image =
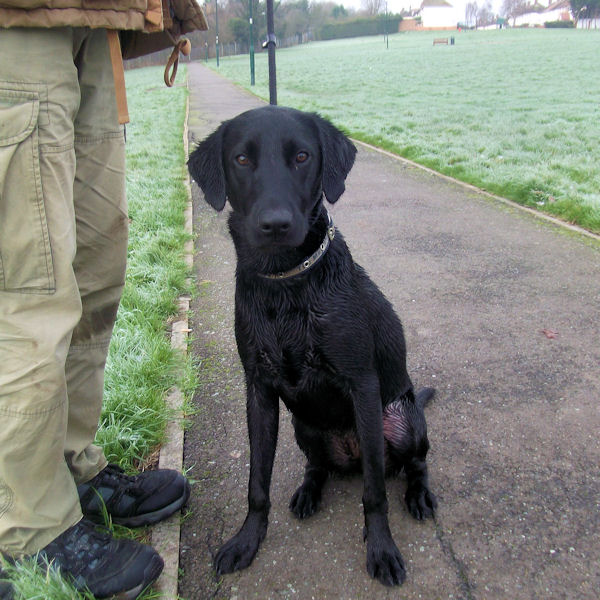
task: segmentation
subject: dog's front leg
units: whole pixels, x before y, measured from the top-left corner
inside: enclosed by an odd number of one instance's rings
[[[219,575],[243,569],[249,566],[254,558],[262,541],[266,535],[270,505],[269,491],[278,433],[279,408],[278,397],[275,391],[263,385],[255,384],[247,381],[247,417],[250,448],[250,471],[248,497],[248,511],[245,521],[238,533],[222,546],[218,552],[214,562],[216,571]]]
[[[392,537],[388,521],[388,505],[385,487],[383,420],[378,378],[375,374],[365,376],[355,390],[354,406],[358,433],[360,441],[364,481],[363,506],[365,518],[365,528],[364,535],[367,545],[367,570],[372,577],[389,586],[402,584],[406,576],[403,559]]]

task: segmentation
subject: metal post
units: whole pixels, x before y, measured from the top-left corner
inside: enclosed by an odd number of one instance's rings
[[[253,0],[249,0],[249,34],[250,38],[249,42],[250,64],[251,86],[255,86],[255,62],[254,47],[253,24]]]
[[[266,43],[268,51],[269,83],[269,89],[270,105],[277,105],[276,76],[275,51],[276,39],[274,32],[274,13],[273,0],[267,0],[267,41]]]
[[[386,43],[386,49],[389,49],[389,42],[388,21],[388,6],[386,1],[385,6],[385,10],[384,31],[384,39]]]
[[[216,60],[217,68],[219,65],[219,35],[218,12],[218,0],[215,0],[215,19],[216,41]]]

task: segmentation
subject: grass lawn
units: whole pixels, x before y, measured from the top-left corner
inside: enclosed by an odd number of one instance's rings
[[[187,89],[183,87],[166,88],[163,81],[163,67],[127,71],[126,76],[131,123],[127,125],[127,187],[130,221],[130,237],[127,279],[107,362],[104,405],[97,441],[102,446],[109,461],[119,463],[126,469],[151,462],[163,438],[169,414],[165,401],[166,393],[176,385],[187,397],[191,397],[196,381],[191,359],[173,351],[168,334],[168,320],[178,312],[177,299],[182,293],[191,292],[185,279],[189,275],[183,256],[185,238],[183,213],[188,200],[184,181],[187,177],[183,143],[183,133]],[[90,600],[93,596],[79,593],[63,580],[32,564],[24,564],[9,571],[14,580],[15,600]],[[140,600],[159,599],[159,594],[149,589]],[[185,68],[180,68],[177,83],[185,82]],[[118,527],[117,535],[133,535]]]
[[[443,36],[454,36],[456,45],[432,45],[433,38],[442,36],[440,32],[407,33],[390,36],[387,50],[382,37],[373,37],[314,43],[277,51],[278,103],[323,114],[355,138],[366,141],[427,166],[523,204],[537,208],[600,233],[600,81],[597,58],[600,51],[600,31],[569,30],[523,30],[517,29],[480,32],[444,32]],[[266,53],[256,54],[256,86],[250,88],[248,55],[221,59],[219,72],[268,100],[268,73]]]
[[[126,284],[110,348],[106,372],[104,405],[97,441],[103,447],[108,460],[119,463],[126,469],[152,459],[152,453],[162,443],[168,412],[165,407],[165,395],[176,384],[188,397],[195,384],[195,375],[191,364],[172,350],[167,333],[169,319],[178,312],[177,299],[183,293],[191,293],[185,280],[189,274],[182,255],[187,235],[184,231],[184,212],[188,199],[185,183],[187,176],[183,138],[187,89],[183,87],[166,88],[162,78],[162,67],[131,70],[126,73],[130,117],[131,121],[127,126],[127,188],[130,222],[130,239]],[[178,76],[178,83],[185,82],[186,74],[185,68]]]

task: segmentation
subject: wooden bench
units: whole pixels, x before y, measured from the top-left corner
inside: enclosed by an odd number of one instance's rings
[[[448,45],[448,38],[435,38],[433,41],[433,45],[443,44]]]

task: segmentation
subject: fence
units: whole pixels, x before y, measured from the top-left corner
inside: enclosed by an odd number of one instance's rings
[[[171,49],[168,49],[148,55],[125,61],[125,68],[129,69],[147,66],[158,65],[165,65],[171,53]],[[192,49],[189,57],[180,56],[180,62],[187,62],[190,60],[204,60],[211,59],[216,57],[216,47],[214,41],[205,43],[192,42]],[[224,57],[245,54],[249,54],[249,42],[230,42],[232,43],[219,44],[219,56]],[[277,40],[277,48],[284,48],[306,43],[312,40],[312,32],[309,32]],[[266,52],[259,43],[255,47],[255,53]]]
[[[600,18],[580,18],[577,22],[577,29],[600,29]]]

